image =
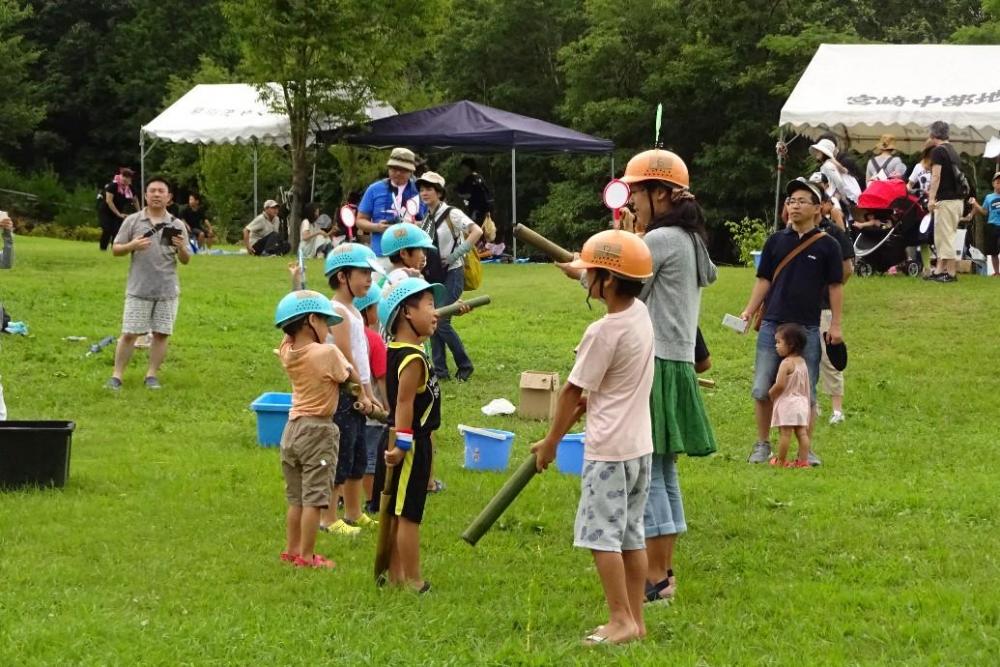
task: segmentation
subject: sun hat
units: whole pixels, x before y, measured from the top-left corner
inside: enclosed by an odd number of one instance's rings
[[[786,196],[790,196],[794,191],[804,190],[808,191],[815,196],[817,203],[823,201],[823,194],[821,189],[814,183],[802,177],[799,177],[788,182],[785,188]]]
[[[571,267],[578,269],[605,269],[618,276],[628,279],[641,281],[653,276],[653,264],[650,250],[643,240],[633,233],[621,230],[606,230],[593,235],[585,242],[578,258],[570,263]]]
[[[999,178],[1000,178],[1000,171],[997,171],[993,176],[990,182],[995,181]]]
[[[372,269],[372,261],[378,261],[375,253],[367,246],[356,243],[342,243],[329,252],[325,258],[324,269],[324,275],[328,277],[342,268],[351,268]]]
[[[438,188],[442,193],[445,189],[445,179],[438,173],[431,171],[426,171],[417,178],[416,183],[418,189],[423,182],[427,184]]]
[[[422,278],[410,277],[390,286],[383,295],[378,305],[378,318],[386,332],[391,331],[393,322],[400,306],[407,298],[424,291],[430,290],[434,298],[435,306],[441,306],[447,299],[445,287],[438,283],[429,283]]]
[[[265,209],[273,207],[279,207],[279,203],[273,199],[269,199],[265,201],[263,205],[263,209]]]
[[[654,180],[664,182],[673,187],[686,189],[690,187],[689,173],[686,165],[682,159],[673,152],[661,149],[652,149],[640,153],[631,158],[627,164],[624,174],[620,180],[630,184],[650,180]]]
[[[329,300],[320,293],[312,290],[299,290],[288,293],[280,300],[275,313],[275,327],[280,328],[295,320],[313,313],[324,316],[328,324],[332,325],[342,322],[343,318],[334,311]]]
[[[404,148],[398,147],[392,149],[390,157],[386,164],[387,167],[395,167],[407,170],[411,172],[415,171],[415,155],[411,150]]]
[[[885,134],[880,137],[878,142],[875,146],[875,150],[880,152],[889,151],[896,151],[895,142],[895,136],[890,134]]]
[[[826,350],[827,356],[835,370],[840,371],[845,370],[848,364],[848,350],[846,344],[843,340],[839,343],[834,344],[829,342],[829,334],[825,334],[823,339]]]
[[[404,222],[391,225],[387,231],[383,233],[381,244],[382,252],[384,256],[390,257],[405,249],[420,248],[431,249],[435,247],[431,237],[425,232],[414,224]]]
[[[835,144],[829,139],[822,139],[810,147],[811,150],[815,150],[830,158],[835,158],[837,154],[837,149]]]

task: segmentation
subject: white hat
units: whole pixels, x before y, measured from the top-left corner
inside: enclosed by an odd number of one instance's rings
[[[837,146],[829,139],[822,139],[810,147],[811,150],[815,150],[825,155],[830,158],[835,158],[837,154]]]
[[[413,152],[408,149],[397,147],[392,150],[389,160],[387,162],[387,167],[395,167],[407,170],[411,172],[415,170],[415,156]]]
[[[427,171],[418,177],[416,183],[418,186],[422,183],[427,183],[431,185],[436,186],[443,191],[445,190],[445,179],[438,173],[431,171]]]
[[[269,199],[264,202],[263,207],[265,209],[273,207],[279,207],[279,203],[273,199]]]

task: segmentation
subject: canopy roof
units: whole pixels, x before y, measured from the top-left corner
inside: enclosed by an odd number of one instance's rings
[[[949,122],[951,141],[961,152],[981,154],[988,140],[1000,130],[1000,78],[996,75],[1000,61],[1000,46],[928,45],[841,45],[823,44],[819,48],[781,111],[779,126],[815,139],[824,132],[832,131],[860,152],[871,150],[882,134],[894,134],[897,150],[910,153],[919,152],[928,136],[928,127],[937,119]]]
[[[168,142],[212,144],[241,144],[254,142],[287,145],[291,142],[288,115],[273,112],[255,87],[249,84],[199,84],[141,129],[145,134]],[[395,110],[387,104],[376,102],[366,108],[365,113],[369,119],[380,119],[395,114]],[[281,90],[277,83],[269,83],[274,90]],[[322,124],[327,127],[335,125],[335,120]]]
[[[588,135],[544,121],[468,101],[459,102],[375,120],[367,124],[367,131],[356,133],[346,137],[349,143],[381,148],[398,145],[440,148],[461,148],[472,151],[487,152],[518,150],[548,152],[606,153],[613,150],[615,144],[608,140]],[[323,141],[325,133],[320,133],[319,140]]]

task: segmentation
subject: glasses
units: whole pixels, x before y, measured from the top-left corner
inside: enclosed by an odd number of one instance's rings
[[[791,198],[785,199],[787,206],[811,206],[816,204],[811,200]]]

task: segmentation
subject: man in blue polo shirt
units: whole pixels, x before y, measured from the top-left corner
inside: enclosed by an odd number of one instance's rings
[[[807,332],[807,344],[803,353],[809,372],[813,410],[810,422],[810,431],[815,419],[816,387],[819,376],[821,354],[820,321],[824,292],[828,287],[830,308],[832,312],[829,335],[832,344],[842,341],[841,325],[843,268],[840,247],[834,239],[824,235],[800,252],[775,276],[778,267],[784,258],[821,232],[817,227],[822,196],[819,188],[802,177],[787,183],[785,204],[787,208],[789,223],[784,229],[771,235],[764,245],[755,285],[741,317],[748,322],[763,301],[765,310],[756,345],[755,375],[751,394],[755,402],[757,440],[748,461],[752,463],[766,463],[771,455],[770,433],[772,406],[768,393],[774,383],[781,360],[775,349],[774,333],[780,324],[792,322],[802,325]],[[819,465],[819,459],[810,451],[810,464]]]
[[[394,148],[387,163],[388,171],[388,178],[381,179],[368,186],[358,207],[357,225],[361,231],[372,234],[371,247],[377,256],[382,257],[381,244],[382,235],[391,225],[404,220],[408,214],[407,203],[411,199],[419,205],[419,193],[411,178],[415,168],[415,157],[413,152],[404,148]]]

